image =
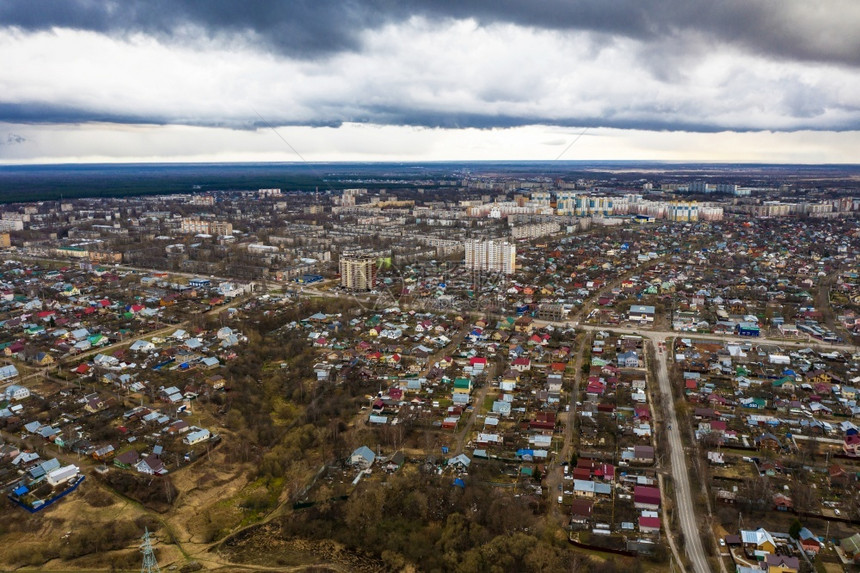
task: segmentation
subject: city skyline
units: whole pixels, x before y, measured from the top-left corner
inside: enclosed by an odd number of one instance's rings
[[[860,163],[860,47],[851,30],[860,19],[860,6],[837,0],[821,3],[665,2],[603,6],[595,2],[545,2],[535,6],[512,3],[441,3],[317,2],[312,4],[255,3],[253,11],[234,3],[68,3],[60,7],[11,0],[0,7],[0,53],[13,64],[0,70],[0,163],[175,161],[369,161],[606,159],[799,163]]]

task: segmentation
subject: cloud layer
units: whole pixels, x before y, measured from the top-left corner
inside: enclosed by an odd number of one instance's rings
[[[0,66],[0,121],[11,125],[46,124],[178,125],[246,130],[265,129],[267,125],[332,127],[360,124],[458,129],[510,128],[533,125],[705,133],[759,131],[860,131],[860,3],[853,0],[664,1],[509,0],[463,1],[371,0],[260,1],[243,4],[224,0],[190,1],[7,0],[0,4],[0,57],[13,65]]]

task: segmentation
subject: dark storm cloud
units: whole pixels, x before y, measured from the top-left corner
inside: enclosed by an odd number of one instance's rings
[[[256,130],[272,128],[273,124],[266,118],[227,120],[218,121],[205,118],[186,118],[174,116],[125,113],[106,113],[87,107],[40,103],[0,103],[0,123],[19,124],[72,124],[95,123],[149,125],[158,126],[176,124],[203,127]],[[272,119],[279,126],[339,127],[345,121],[340,119],[315,119],[307,121]],[[20,143],[24,141],[12,141],[12,137],[20,137],[10,133],[8,143]]]
[[[712,42],[775,58],[860,65],[860,35],[851,31],[857,23],[857,9],[850,0],[765,0],[754,2],[747,0],[660,0],[649,2],[641,0],[537,0],[526,2],[519,0],[315,0],[238,2],[234,0],[128,0],[103,2],[96,0],[4,0],[0,6],[0,24],[34,30],[64,27],[114,34],[138,32],[179,39],[198,30],[213,38],[225,33],[245,35],[262,46],[295,57],[311,58],[344,51],[361,51],[360,32],[394,22],[399,22],[415,15],[432,19],[473,18],[482,24],[507,23],[561,31],[589,31],[647,41],[682,35],[685,41]]]
[[[49,124],[58,123],[69,124],[95,122],[126,124],[138,124],[165,125],[170,122],[162,118],[149,116],[145,117],[132,114],[120,114],[100,112],[92,109],[45,103],[8,103],[0,102],[0,122],[16,124]]]
[[[15,66],[0,67],[0,122],[15,124],[77,124],[81,123],[187,125],[250,130],[292,125],[337,127],[346,122],[438,128],[506,128],[537,124],[561,126],[702,132],[772,130],[854,130],[860,128],[856,85],[860,85],[860,35],[854,33],[860,10],[857,0],[721,0],[616,0],[475,0],[315,0],[238,2],[234,0],[0,0],[0,39]]]

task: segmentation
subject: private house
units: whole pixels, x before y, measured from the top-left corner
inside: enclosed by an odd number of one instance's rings
[[[492,405],[492,412],[500,415],[507,416],[511,414],[511,403],[503,400],[495,400]]]
[[[140,460],[138,452],[134,448],[116,456],[113,461],[115,466],[124,469],[130,469],[136,465]]]
[[[60,467],[49,472],[46,477],[48,483],[53,487],[63,484],[75,478],[79,472],[79,467],[72,465],[67,465],[69,466]]]
[[[163,475],[168,473],[164,466],[162,461],[155,454],[151,454],[141,460],[135,465],[135,469],[139,472],[149,475]]]
[[[659,534],[661,527],[660,520],[658,517],[650,516],[639,516],[639,531],[645,534]]]
[[[373,463],[376,457],[376,456],[372,450],[366,446],[361,446],[352,453],[350,457],[350,465],[363,469],[369,468]]]
[[[23,386],[13,384],[9,386],[5,389],[5,396],[7,400],[11,401],[15,401],[22,400],[30,396],[30,392],[29,389]]]
[[[799,541],[802,547],[807,554],[815,555],[822,549],[822,544],[814,534],[807,528],[803,527],[800,531],[798,537],[799,537]]]
[[[741,541],[744,549],[747,555],[752,555],[758,552],[769,554],[773,554],[776,549],[776,542],[770,533],[762,527],[756,530],[741,530]]]
[[[578,525],[587,525],[590,520],[591,520],[593,512],[593,502],[587,499],[574,499],[571,508],[571,523]]]
[[[793,507],[793,503],[790,497],[781,493],[773,495],[773,505],[775,510],[780,511],[790,511]]]
[[[208,429],[198,429],[198,430],[189,432],[183,439],[183,443],[187,445],[194,445],[209,440],[211,435]]]
[[[45,352],[37,352],[33,358],[34,363],[39,366],[46,366],[50,365],[54,363],[53,357],[49,354]]]
[[[105,462],[111,459],[115,456],[115,450],[114,446],[109,444],[110,445],[105,446],[94,451],[92,454],[93,459],[99,461]]]
[[[631,350],[631,351],[624,352],[617,355],[617,364],[619,368],[638,368],[640,364],[639,358],[636,352]]]
[[[632,461],[636,463],[650,464],[654,463],[654,450],[653,446],[643,445],[637,445],[633,447],[633,456]]]
[[[0,382],[2,382],[16,378],[19,374],[17,368],[13,365],[7,365],[0,367]]]
[[[140,339],[134,342],[129,348],[132,352],[150,352],[154,351],[156,347],[152,342]]]
[[[531,362],[529,358],[524,357],[520,357],[515,359],[511,362],[511,368],[516,371],[521,373],[527,371],[531,369]]]
[[[797,557],[781,555],[767,555],[765,558],[764,563],[767,573],[798,573],[800,565]]]
[[[634,487],[634,505],[636,509],[657,510],[660,508],[661,502],[661,496],[658,488],[649,486],[638,485]]]
[[[843,450],[846,455],[852,457],[860,457],[860,435],[855,434],[844,435],[843,442]]]

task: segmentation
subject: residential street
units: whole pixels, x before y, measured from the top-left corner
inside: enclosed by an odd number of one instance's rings
[[[658,371],[658,380],[665,404],[668,406],[669,419],[663,421],[669,424],[668,429],[669,449],[673,482],[675,491],[676,505],[679,521],[684,537],[684,549],[696,573],[708,573],[710,570],[699,533],[698,522],[695,512],[687,468],[686,457],[682,441],[673,400],[666,359],[668,351],[656,352]],[[647,333],[645,334],[656,343],[662,339]]]

